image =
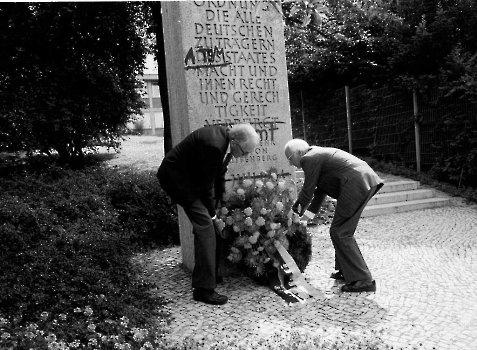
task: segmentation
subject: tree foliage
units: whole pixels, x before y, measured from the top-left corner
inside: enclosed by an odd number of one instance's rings
[[[139,113],[142,103],[137,89],[139,82],[136,76],[142,72],[146,51],[144,14],[139,3],[4,3],[0,5],[0,97],[0,151],[15,151],[38,152],[50,155],[57,154],[63,162],[81,162],[85,150],[100,142],[108,142],[114,146],[131,115]]]

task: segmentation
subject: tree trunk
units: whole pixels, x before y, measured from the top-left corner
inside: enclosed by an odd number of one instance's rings
[[[164,154],[165,154],[172,149],[172,138],[170,114],[169,105],[166,70],[165,59],[164,39],[162,23],[161,2],[157,1],[158,2],[149,2],[151,7],[154,26],[154,30],[156,35],[157,47],[155,54],[158,65],[158,73],[159,87],[163,112],[164,132]]]

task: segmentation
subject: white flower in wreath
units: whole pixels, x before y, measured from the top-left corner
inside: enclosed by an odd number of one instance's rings
[[[250,243],[245,243],[244,246],[245,249],[249,249],[253,247],[252,246]]]
[[[223,215],[227,215],[229,211],[225,206],[221,208],[221,214]]]
[[[256,244],[257,242],[257,237],[253,236],[250,236],[248,239],[249,243],[252,244]]]
[[[294,223],[298,223],[300,222],[300,218],[298,214],[294,213],[292,218]]]
[[[237,191],[236,191],[239,196],[243,196],[245,194],[245,190],[241,188],[238,188]]]
[[[276,205],[276,207],[278,211],[282,211],[284,206],[282,202],[277,202]]]
[[[264,226],[265,224],[265,220],[264,218],[260,216],[260,218],[259,216],[255,222],[258,226]]]
[[[270,176],[274,179],[272,180],[277,180],[277,174],[275,173],[271,173],[271,175]]]
[[[259,246],[257,249],[257,251],[263,251],[264,249],[264,247],[263,246]]]
[[[253,184],[252,180],[248,179],[245,179],[243,182],[243,186],[247,188],[251,186]]]
[[[234,225],[233,228],[234,232],[240,232],[240,227],[236,225]]]
[[[276,230],[278,228],[278,224],[276,223],[272,223],[271,222],[270,227],[272,230]]]
[[[261,216],[262,215],[266,215],[267,213],[267,209],[266,208],[262,208],[260,211]]]
[[[290,227],[293,223],[293,222],[292,218],[289,218],[287,222],[287,226]]]
[[[275,230],[271,230],[267,232],[267,237],[272,238],[274,237],[276,233]]]
[[[224,221],[222,219],[218,219],[214,221],[216,222],[215,223],[218,229],[221,231],[224,229],[225,225]]]
[[[281,244],[279,240],[275,240],[273,243],[276,248],[278,248]]]
[[[274,188],[274,184],[270,181],[267,181],[266,183],[266,187],[270,190],[272,190]]]
[[[252,226],[253,224],[252,218],[248,217],[244,220],[244,223],[248,226]]]
[[[281,191],[282,190],[284,189],[286,184],[285,183],[284,181],[279,181],[278,183],[278,187]]]
[[[235,222],[234,221],[233,217],[229,216],[228,218],[227,216],[225,223],[226,221],[226,224],[230,226],[231,225]]]
[[[261,180],[257,180],[255,183],[255,186],[260,189],[261,188],[263,187],[263,182]]]
[[[244,214],[247,216],[251,216],[253,212],[252,208],[248,207],[244,209]]]
[[[293,210],[291,210],[287,213],[287,217],[289,218],[293,218],[292,217],[294,213]]]
[[[254,231],[252,235],[258,239],[259,235],[260,237],[260,232],[259,231],[255,231],[255,233]]]
[[[236,254],[241,252],[240,251],[238,248],[232,246],[231,249],[232,252]]]

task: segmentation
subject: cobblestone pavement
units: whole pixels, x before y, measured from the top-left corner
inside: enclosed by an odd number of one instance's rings
[[[328,226],[309,227],[313,237],[313,257],[304,274],[307,281],[321,292],[320,296],[311,302],[288,304],[267,287],[257,285],[246,277],[228,277],[216,290],[229,296],[229,302],[222,306],[212,306],[192,301],[191,274],[182,268],[180,248],[176,247],[139,256],[144,263],[144,274],[152,278],[161,288],[155,292],[171,300],[169,307],[174,319],[171,325],[169,339],[178,340],[189,337],[206,344],[232,339],[261,339],[276,334],[289,334],[293,331],[331,337],[346,334],[357,335],[372,331],[379,335],[384,343],[396,349],[477,349],[477,206],[465,205],[444,208],[430,209],[361,219],[355,236],[377,283],[377,293],[339,293],[340,284],[329,278],[333,268],[333,250],[328,234]]]

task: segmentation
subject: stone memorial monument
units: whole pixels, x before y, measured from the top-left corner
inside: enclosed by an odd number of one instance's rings
[[[273,167],[281,174],[294,177],[294,169],[290,167],[283,151],[284,144],[292,138],[282,14],[280,1],[167,1],[162,3],[164,38],[173,145],[177,144],[192,131],[204,126],[215,125],[232,126],[239,123],[249,123],[254,126],[261,138],[260,146],[249,156],[231,160],[226,178],[229,185],[236,179],[246,176],[253,177]],[[190,270],[194,265],[193,241],[190,224],[183,210],[179,206],[179,219],[183,263]]]

